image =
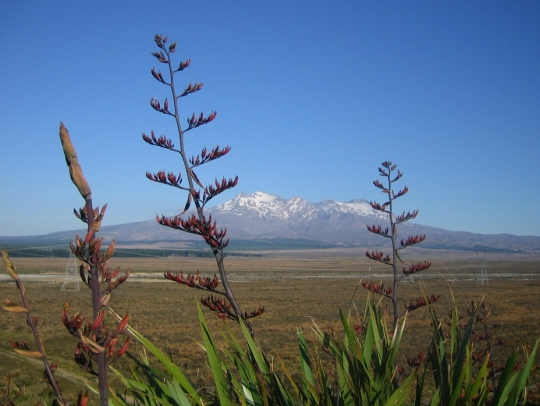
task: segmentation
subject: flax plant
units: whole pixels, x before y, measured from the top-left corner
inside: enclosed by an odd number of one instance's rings
[[[469,317],[465,325],[460,323],[462,318],[455,303],[448,322],[442,323],[438,318],[432,306],[428,305],[432,327],[432,341],[427,355],[420,364],[424,364],[424,373],[418,375],[415,402],[418,406],[425,404],[424,382],[428,366],[432,372],[435,389],[430,396],[429,403],[443,406],[466,405],[493,405],[504,406],[526,404],[529,393],[527,388],[527,384],[537,353],[540,340],[537,340],[530,353],[524,346],[523,350],[525,357],[524,363],[520,366],[517,360],[520,350],[516,349],[506,362],[504,367],[499,368],[500,375],[498,380],[490,379],[494,369],[491,351],[482,351],[478,346],[479,341],[477,333],[474,329],[474,324],[485,317],[486,306],[473,302],[468,310]],[[443,327],[444,323],[450,328],[447,332]]]
[[[109,330],[104,327],[105,308],[110,300],[111,293],[128,279],[129,270],[120,275],[120,268],[109,270],[108,261],[114,254],[115,240],[104,253],[101,249],[103,238],[96,238],[96,234],[99,230],[106,208],[106,204],[100,211],[98,207],[94,209],[91,189],[84,175],[67,128],[61,122],[59,133],[66,161],[72,181],[85,201],[84,207],[78,210],[74,210],[76,216],[87,225],[87,232],[84,239],[76,236],[74,242],[70,243],[71,250],[80,261],[79,272],[81,279],[92,290],[92,302],[93,320],[85,322],[84,318],[80,312],[70,316],[68,304],[63,307],[62,321],[69,332],[80,340],[74,352],[74,357],[77,364],[86,371],[98,377],[100,402],[101,406],[108,406],[108,391],[107,366],[126,352],[129,342],[129,336],[119,349],[117,345],[120,336],[127,332],[128,315],[126,314],[115,329]],[[88,400],[88,393],[79,393],[78,404],[86,404]],[[97,372],[94,368],[94,362],[97,363]]]
[[[187,200],[182,213],[172,217],[156,216],[157,222],[162,225],[185,232],[201,236],[211,249],[215,259],[224,291],[217,289],[219,282],[216,274],[213,278],[204,277],[199,274],[189,274],[166,272],[165,277],[180,284],[210,292],[210,296],[201,299],[202,304],[217,314],[221,319],[245,320],[252,334],[253,330],[248,320],[263,313],[263,306],[251,312],[242,312],[228,281],[224,260],[224,250],[230,242],[226,237],[226,229],[219,229],[212,217],[205,214],[204,209],[207,203],[217,195],[237,185],[238,178],[217,180],[212,184],[204,187],[195,172],[195,168],[227,155],[232,148],[217,146],[209,151],[205,146],[198,155],[189,157],[185,144],[185,137],[187,132],[214,121],[218,113],[214,110],[207,116],[193,114],[187,118],[187,127],[183,128],[181,122],[179,99],[199,91],[204,87],[202,83],[189,84],[182,92],[178,91],[174,80],[176,74],[189,67],[191,63],[190,59],[181,62],[175,70],[171,57],[176,50],[176,42],[166,45],[168,38],[156,34],[155,42],[159,50],[151,54],[169,71],[164,75],[160,70],[151,69],[151,74],[159,82],[169,88],[171,99],[165,98],[162,105],[157,99],[151,97],[150,104],[153,109],[174,119],[178,135],[179,146],[176,148],[171,140],[165,136],[156,137],[153,130],[149,136],[143,133],[142,138],[148,144],[166,149],[179,155],[185,175],[188,184],[183,184],[182,174],[167,173],[163,170],[154,173],[146,172],[147,179],[183,190],[187,192]],[[196,211],[185,219],[180,217],[190,209],[193,204]],[[222,300],[213,294],[224,296]]]
[[[153,367],[144,351],[141,359],[134,358],[137,367],[132,369],[132,377],[127,377],[119,371],[115,370],[133,398],[141,404],[150,405],[245,405],[321,406],[332,405],[406,405],[414,389],[416,371],[410,374],[400,382],[395,364],[403,329],[393,336],[387,328],[380,304],[368,303],[366,310],[365,332],[359,333],[349,318],[341,314],[341,320],[345,334],[343,340],[337,339],[314,323],[312,328],[319,346],[335,360],[335,372],[328,370],[319,355],[312,355],[302,330],[297,331],[297,342],[301,360],[294,371],[285,366],[283,362],[276,362],[262,350],[250,333],[244,321],[239,320],[242,333],[239,338],[228,328],[222,333],[227,345],[220,350],[199,306],[199,324],[203,340],[201,345],[205,350],[214,381],[214,392],[194,387],[175,364],[160,350],[141,334],[130,326],[129,331],[149,353],[154,354],[162,368]],[[117,391],[117,401],[127,405],[130,396]]]
[[[370,202],[371,207],[375,210],[388,215],[390,226],[385,228],[379,225],[371,225],[367,226],[368,231],[389,239],[391,243],[391,254],[386,255],[381,251],[366,251],[366,256],[373,260],[392,267],[393,275],[393,286],[385,288],[382,283],[364,283],[363,287],[368,290],[390,299],[393,309],[393,330],[397,328],[400,316],[398,305],[398,284],[402,278],[427,269],[431,266],[431,262],[425,261],[411,264],[407,264],[400,256],[400,251],[408,247],[418,244],[425,240],[425,235],[408,236],[398,242],[398,225],[417,218],[418,210],[404,212],[399,215],[395,215],[394,206],[394,201],[403,196],[409,191],[406,185],[396,193],[392,185],[402,177],[403,173],[398,170],[396,175],[392,174],[398,166],[389,161],[385,161],[379,169],[379,175],[387,179],[383,184],[378,179],[372,182],[387,197],[387,201],[382,204],[375,202]],[[408,312],[439,300],[440,296],[433,295],[428,297],[421,297],[405,306]],[[404,265],[401,273],[398,268],[400,263]]]
[[[28,325],[32,331],[37,349],[37,351],[32,350],[26,341],[22,341],[10,340],[12,346],[15,352],[22,355],[41,359],[45,368],[43,373],[48,383],[54,391],[59,405],[65,404],[60,388],[54,377],[54,374],[57,368],[57,364],[48,360],[42,340],[38,330],[39,317],[32,315],[28,302],[24,286],[17,272],[16,265],[11,261],[7,252],[2,249],[2,258],[8,273],[15,282],[20,294],[23,306],[20,306],[15,302],[5,298],[4,302],[3,309],[13,313],[25,314]],[[7,387],[10,387],[10,380]]]

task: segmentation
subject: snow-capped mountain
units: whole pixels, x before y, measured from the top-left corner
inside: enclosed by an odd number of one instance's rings
[[[258,191],[250,195],[243,193],[240,194],[233,199],[222,204],[211,210],[223,213],[229,213],[239,215],[245,215],[246,211],[250,211],[267,220],[277,219],[286,220],[308,221],[325,214],[340,213],[352,214],[364,216],[386,217],[373,209],[367,200],[363,199],[354,200],[347,202],[338,202],[331,200],[324,200],[319,203],[311,203],[299,197],[293,197],[289,199],[284,199],[277,196]]]
[[[388,226],[388,216],[373,209],[367,200],[359,199],[346,202],[327,200],[317,203],[311,203],[299,197],[286,199],[263,192],[256,192],[251,194],[241,193],[231,200],[207,210],[217,222],[219,226],[227,228],[229,236],[235,239],[254,239],[291,238],[311,240],[334,244],[351,245],[376,246],[381,244],[381,237],[367,231],[367,225]],[[427,239],[421,246],[436,248],[456,248],[460,249],[485,248],[507,250],[540,249],[540,237],[522,237],[505,234],[487,235],[453,231],[412,223],[404,223],[399,226],[400,238],[413,234],[427,234]]]
[[[228,213],[240,216],[250,213],[268,221],[277,220],[295,221],[296,222],[308,221],[316,217],[319,213],[321,208],[299,197],[295,197],[288,199],[284,199],[280,197],[262,192],[256,192],[250,195],[243,193],[240,194],[233,199],[212,209],[212,212]]]
[[[325,200],[319,203],[311,203],[300,197],[294,197],[286,199],[263,192],[255,192],[251,194],[242,193],[231,200],[208,210],[220,225],[227,227],[232,236],[255,238],[299,238],[329,242],[341,242],[358,238],[360,234],[367,238],[366,224],[384,218],[381,213],[374,211],[366,200],[355,200],[348,202],[338,202],[330,200]]]
[[[228,229],[227,236],[233,240],[247,240],[298,239],[315,241],[326,244],[351,246],[360,245],[365,247],[382,245],[381,237],[367,231],[367,225],[375,225],[388,226],[388,217],[383,213],[373,210],[368,201],[361,199],[344,202],[327,200],[317,203],[311,203],[300,197],[286,199],[263,192],[256,192],[251,194],[241,193],[231,200],[217,206],[205,209],[206,215],[211,214],[219,227]],[[512,250],[540,252],[540,237],[528,236],[517,236],[506,234],[488,235],[451,231],[418,224],[404,223],[399,226],[400,239],[412,234],[426,234],[427,238],[422,247],[429,248],[484,249]],[[119,242],[144,244],[153,242],[199,240],[199,237],[161,226],[153,219],[147,221],[109,226],[103,226],[100,233],[106,240],[114,238]],[[14,238],[22,243],[29,239],[36,242],[53,241],[70,241],[78,231],[65,231],[42,236],[22,237],[0,237],[0,244],[7,241],[13,244]],[[78,235],[84,235],[85,230],[79,230]]]

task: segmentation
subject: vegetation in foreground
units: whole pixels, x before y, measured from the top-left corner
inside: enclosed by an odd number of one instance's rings
[[[387,267],[370,265],[370,260],[362,258],[359,249],[334,253],[321,251],[311,253],[301,252],[265,257],[231,258],[230,266],[237,270],[231,278],[232,286],[249,307],[266,304],[269,312],[254,324],[258,343],[277,368],[283,363],[295,378],[300,378],[299,359],[296,331],[301,327],[312,352],[319,353],[328,363],[328,356],[317,345],[311,328],[313,319],[324,331],[340,334],[339,307],[348,313],[351,303],[360,310],[365,307],[365,295],[352,295],[359,281],[388,281]],[[435,305],[438,315],[448,315],[452,309],[452,298],[449,287],[454,291],[457,306],[466,317],[471,298],[485,298],[491,309],[491,324],[501,324],[499,328],[493,331],[493,343],[505,338],[508,342],[492,351],[493,360],[501,366],[517,347],[532,348],[534,337],[540,337],[540,297],[536,294],[540,286],[538,260],[524,256],[511,260],[499,255],[487,264],[491,278],[488,285],[481,285],[469,277],[479,270],[474,256],[467,257],[463,254],[422,251],[421,257],[441,257],[427,274],[417,277],[414,283],[402,283],[401,296],[407,302],[421,294],[420,281],[424,282],[427,292],[439,292],[443,298]],[[174,284],[147,282],[139,278],[130,279],[115,293],[115,310],[122,314],[129,311],[131,325],[146,336],[171,358],[194,384],[204,386],[213,380],[206,363],[206,354],[198,344],[201,340],[195,304],[201,294],[193,289],[179,292]],[[39,312],[41,333],[48,356],[58,365],[56,376],[68,400],[74,401],[86,381],[82,371],[73,363],[71,349],[77,341],[66,335],[63,325],[59,322],[61,309],[66,300],[74,308],[82,308],[90,298],[89,291],[62,290],[63,274],[57,283],[26,282],[25,286],[31,307]],[[28,328],[19,315],[4,312],[1,320],[4,327],[0,333],[0,376],[6,377],[11,374],[15,383],[26,391],[21,404],[36,404],[39,399],[50,399],[46,383],[39,379],[42,369],[29,358],[12,353],[9,338],[32,340]],[[400,348],[399,363],[408,367],[407,358],[414,358],[429,347],[429,338],[425,330],[429,325],[427,312],[421,311],[408,315]],[[211,269],[211,259],[198,258],[182,259],[157,259],[120,259],[134,274],[152,272],[154,279],[162,279],[163,272],[170,270]],[[65,272],[66,260],[21,258],[16,261],[20,274]],[[12,282],[1,282],[0,298],[15,298]],[[540,382],[540,371],[536,362],[529,384],[530,392],[539,391],[535,382]],[[224,322],[211,318],[206,322],[214,334],[224,329]],[[126,373],[129,364],[121,358],[116,367]],[[215,334],[218,348],[226,345],[219,334]],[[111,376],[112,384],[117,388],[116,376]],[[508,273],[516,275],[512,280],[503,276]],[[137,354],[139,346],[133,346],[132,351]],[[230,325],[237,335],[242,332]],[[426,390],[432,388],[427,380]]]

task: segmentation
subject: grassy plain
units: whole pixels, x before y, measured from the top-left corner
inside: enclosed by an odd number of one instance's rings
[[[308,332],[313,321],[340,334],[338,308],[347,310],[356,308],[362,313],[367,292],[357,284],[362,280],[390,283],[389,267],[379,265],[367,259],[362,249],[327,249],[321,250],[261,252],[262,257],[228,257],[226,262],[231,284],[243,309],[249,310],[265,305],[265,313],[253,322],[259,344],[270,356],[283,359],[285,363],[295,367],[298,354],[296,343],[297,327]],[[491,323],[502,323],[502,327],[492,331],[494,339],[507,338],[508,344],[494,352],[493,358],[501,364],[517,346],[532,344],[540,335],[540,254],[486,254],[486,266],[490,279],[486,285],[477,282],[479,267],[477,253],[451,251],[414,249],[407,254],[411,260],[427,258],[434,263],[431,269],[400,285],[400,296],[403,303],[413,300],[422,295],[422,284],[427,293],[439,294],[443,297],[435,306],[441,318],[450,312],[453,298],[464,313],[472,300],[479,301],[483,298],[492,310]],[[197,343],[201,341],[196,318],[196,303],[204,292],[164,280],[161,274],[165,271],[214,274],[215,268],[212,258],[120,258],[111,261],[113,266],[131,269],[133,276],[113,294],[110,306],[118,313],[130,312],[132,326],[168,353],[193,381],[209,379],[204,353]],[[62,306],[68,301],[72,311],[90,315],[91,304],[90,291],[81,284],[81,291],[61,290],[67,260],[56,258],[15,258],[14,262],[23,278],[32,311],[40,317],[40,331],[50,359],[59,363],[59,381],[68,397],[72,399],[82,386],[78,377],[91,378],[78,369],[71,359],[76,340],[67,333],[60,320]],[[32,395],[27,404],[35,404],[36,395],[46,396],[47,388],[40,378],[42,369],[35,361],[16,356],[10,349],[9,339],[33,341],[23,316],[2,312],[0,316],[0,379],[10,373]],[[428,347],[430,327],[426,308],[417,310],[409,315],[401,353],[404,359]],[[20,301],[15,285],[10,279],[0,280],[0,298]],[[218,337],[224,323],[210,312],[206,312],[209,325]],[[313,352],[320,350],[312,345]]]

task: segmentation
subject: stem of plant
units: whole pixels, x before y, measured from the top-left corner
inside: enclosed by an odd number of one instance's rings
[[[92,294],[93,314],[95,320],[98,316],[102,298],[101,295],[99,279],[99,273],[97,263],[97,254],[93,254],[90,272],[90,281]],[[98,365],[98,377],[99,381],[100,403],[101,406],[108,406],[108,386],[105,351],[103,351],[97,354],[96,358]],[[86,208],[88,219],[88,231],[93,230],[94,214],[92,199],[90,198],[86,200]],[[97,342],[101,337],[101,326],[95,332]]]
[[[178,97],[176,93],[174,81],[174,71],[171,63],[170,52],[164,47],[163,49],[167,56],[167,64],[169,69],[170,81],[169,86],[171,90],[174,107],[174,116],[179,136],[180,148],[179,150],[186,173],[189,185],[189,192],[192,196],[196,192],[188,159],[185,152],[184,139],[184,132],[181,125],[178,103]],[[223,260],[223,252],[216,248],[211,248],[219,271],[220,276],[225,292],[227,298],[231,304],[239,320],[243,318],[253,337],[254,334],[251,325],[245,319],[229,284]],[[197,199],[193,199],[196,207],[197,215],[202,224],[204,221],[203,209]]]
[[[27,310],[27,320],[30,327],[34,336],[36,344],[38,351],[43,354],[42,361],[44,365],[45,369],[45,374],[47,378],[48,383],[53,389],[60,404],[64,405],[65,403],[62,396],[61,391],[54,377],[49,364],[42,341],[35,323],[31,313],[29,309],[28,303],[26,297],[24,288],[20,279],[18,277],[15,281],[18,288],[21,294],[21,298],[24,306]]]
[[[391,229],[392,257],[393,281],[392,306],[393,304],[393,330],[395,331],[398,325],[399,320],[398,301],[398,289],[400,276],[398,274],[397,265],[397,248],[396,246],[397,230],[394,219],[393,210],[393,199],[390,191],[391,191],[392,184],[390,176],[391,176],[391,172],[389,170],[387,177],[388,183],[389,213],[389,217]]]
[[[378,285],[371,283],[367,283],[362,286],[367,289],[387,297],[392,301],[393,313],[393,330],[395,331],[398,326],[400,315],[398,309],[398,295],[399,281],[404,277],[429,268],[432,264],[428,261],[425,261],[417,263],[409,264],[403,268],[403,275],[398,274],[397,263],[404,263],[399,253],[400,250],[422,242],[425,238],[425,235],[420,235],[410,236],[401,240],[400,246],[398,246],[397,239],[398,232],[397,225],[417,217],[418,211],[408,212],[398,216],[394,216],[394,212],[393,201],[398,198],[406,194],[409,190],[406,186],[398,192],[395,193],[392,187],[393,183],[400,179],[404,175],[398,170],[396,175],[391,174],[398,166],[389,161],[385,161],[379,169],[379,175],[384,176],[387,180],[387,186],[384,186],[378,179],[372,183],[389,197],[382,205],[376,202],[369,202],[374,210],[387,214],[389,217],[390,228],[383,229],[381,226],[368,226],[368,231],[386,238],[390,238],[392,247],[392,255],[386,255],[381,251],[366,251],[366,256],[371,259],[386,265],[392,266],[393,274],[393,288],[391,293],[390,288],[384,289],[382,283]],[[416,303],[413,302],[405,308],[410,311],[438,300],[440,296],[436,297],[433,295],[427,299],[419,298]]]

